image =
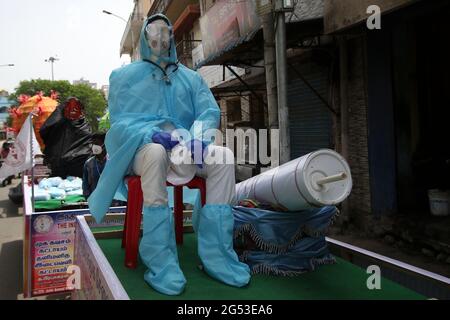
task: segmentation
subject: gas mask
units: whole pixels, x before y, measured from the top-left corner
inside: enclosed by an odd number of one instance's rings
[[[145,32],[148,45],[154,55],[158,57],[167,56],[170,50],[172,34],[171,28],[162,20],[156,20],[147,25]]]
[[[92,146],[92,151],[94,155],[98,155],[102,154],[103,150],[103,146],[98,145],[94,144]]]

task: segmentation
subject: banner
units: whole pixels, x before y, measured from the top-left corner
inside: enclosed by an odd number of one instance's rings
[[[200,23],[202,35],[202,40],[205,60],[219,54],[227,48],[261,27],[261,23],[256,11],[255,1],[238,1],[218,0],[200,19]]]
[[[34,130],[32,130],[32,115],[30,114],[21,129],[14,143],[10,148],[9,153],[0,169],[0,178],[5,178],[19,173],[31,168],[33,167],[32,158],[36,155],[42,155],[40,147],[35,135]],[[31,148],[31,141],[32,143],[32,151]]]
[[[75,238],[76,216],[79,212],[73,211],[61,212],[54,212],[31,215],[31,259],[32,267],[31,280],[32,296],[45,295],[69,291],[66,281],[69,276],[66,269],[73,264]]]

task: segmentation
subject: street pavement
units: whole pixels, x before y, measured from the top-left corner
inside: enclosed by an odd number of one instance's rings
[[[22,286],[22,258],[23,236],[23,208],[19,207],[9,200],[8,195],[10,188],[17,186],[21,180],[16,178],[10,186],[0,187],[0,300],[15,300],[23,293]]]

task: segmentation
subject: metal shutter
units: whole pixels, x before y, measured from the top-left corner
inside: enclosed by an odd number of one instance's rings
[[[314,93],[306,86],[304,82],[300,79],[293,72],[289,74],[288,93],[288,100],[290,131],[291,155],[291,159],[295,159],[304,155],[322,148],[330,148],[332,139],[332,116],[327,108]],[[327,100],[329,95],[328,84],[328,68],[311,63],[309,63],[296,67],[311,85]]]

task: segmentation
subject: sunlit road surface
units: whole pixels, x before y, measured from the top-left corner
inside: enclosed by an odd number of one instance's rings
[[[11,185],[4,187],[0,187],[0,284],[0,300],[6,299],[11,300],[16,300],[22,293],[22,255],[23,233],[23,208],[19,207],[9,200],[8,195],[10,188],[17,186],[21,179],[15,179]]]

